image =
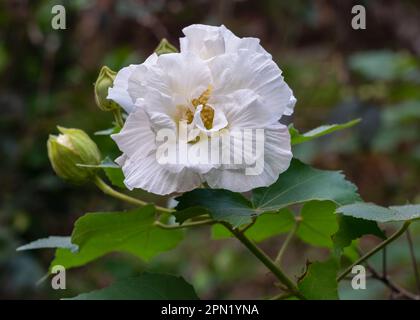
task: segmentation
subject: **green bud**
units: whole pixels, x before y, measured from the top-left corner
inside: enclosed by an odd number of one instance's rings
[[[169,53],[176,53],[178,52],[177,48],[168,42],[167,39],[163,38],[160,42],[155,51],[158,55]]]
[[[107,99],[108,93],[108,89],[113,86],[113,82],[116,76],[116,73],[106,66],[103,66],[96,81],[94,86],[95,100],[96,103],[99,108],[104,111],[111,111],[119,108],[119,105],[115,102],[111,100]]]
[[[78,165],[99,165],[101,158],[100,152],[97,146],[84,131],[77,129],[58,127],[59,132],[62,133],[57,136],[51,134],[47,142],[48,155],[52,166],[57,175],[62,178],[71,182],[81,184],[91,179],[95,174],[97,168],[80,166]]]

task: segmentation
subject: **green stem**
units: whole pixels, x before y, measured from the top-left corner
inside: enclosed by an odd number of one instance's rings
[[[274,263],[279,266],[281,265],[282,256],[283,257],[286,250],[297,230],[300,223],[300,220],[296,220],[295,224],[293,228],[288,235],[279,251]]]
[[[249,250],[254,254],[254,256],[262,262],[278,279],[281,283],[285,285],[291,293],[299,298],[304,300],[305,298],[291,279],[277,266],[275,264],[271,259],[250,240],[241,232],[232,228],[229,224],[225,223],[220,223],[224,226]]]
[[[146,202],[129,196],[123,193],[117,191],[104,182],[99,176],[95,176],[94,181],[97,187],[101,190],[106,194],[117,199],[121,200],[134,205],[145,206],[150,204]],[[158,206],[155,206],[156,210],[162,212],[167,213],[171,213],[175,210]]]
[[[417,287],[417,293],[419,293],[420,295],[420,276],[419,271],[417,267],[417,263],[415,254],[414,250],[414,246],[412,238],[409,229],[407,229],[406,232],[406,234],[408,242],[413,268],[415,278],[415,282]]]
[[[410,221],[406,221],[400,229],[391,236],[360,258],[341,273],[337,278],[337,282],[340,281],[345,278],[346,275],[351,272],[352,268],[356,265],[359,265],[392,242],[401,236],[406,230],[410,224],[411,223]]]
[[[114,109],[113,112],[114,117],[115,121],[120,128],[122,128],[124,124],[124,119],[123,121],[122,113],[120,108],[116,108],[118,109]]]
[[[155,220],[154,225],[163,229],[173,230],[174,229],[181,229],[185,228],[194,227],[198,226],[215,224],[216,222],[213,220],[206,220],[204,221],[199,221],[187,223],[185,223],[181,225],[170,225],[159,222],[161,221],[156,221]]]

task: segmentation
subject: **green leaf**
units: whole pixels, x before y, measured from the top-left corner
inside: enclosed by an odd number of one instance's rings
[[[343,249],[351,245],[352,241],[361,237],[365,235],[374,235],[384,240],[386,237],[382,230],[380,230],[376,222],[352,217],[350,216],[344,216],[340,214],[337,214],[338,221],[339,225],[339,229],[336,234],[333,235],[334,246],[336,254],[340,255]]]
[[[62,265],[67,268],[75,267],[83,265],[99,257],[111,252],[120,251],[130,253],[147,261],[162,252],[167,251],[173,248],[182,240],[183,236],[182,230],[164,230],[153,225],[154,221],[155,211],[153,206],[145,206],[145,207],[125,212],[106,212],[88,213],[77,220],[72,235],[72,243],[78,245],[79,249],[78,253],[73,253],[66,249],[58,249],[54,260],[51,265]]]
[[[113,284],[103,289],[97,290],[87,293],[82,294],[70,299],[73,300],[197,300],[198,298],[193,287],[185,281],[182,277],[178,277],[170,275],[148,273],[144,273],[137,277],[117,281]]]
[[[160,42],[156,49],[155,48],[155,53],[158,55],[166,54],[171,53],[175,53],[179,52],[177,48],[168,41],[167,39],[163,38]]]
[[[294,128],[293,124],[289,125],[289,130],[291,137],[291,144],[294,145],[310,141],[316,138],[341,130],[349,128],[359,123],[362,119],[355,119],[348,122],[342,124],[338,124],[324,125],[314,129],[302,134],[295,128]]]
[[[215,189],[198,189],[185,193],[176,199],[179,202],[176,208],[178,210],[184,210],[190,207],[198,206],[208,209],[213,219],[219,221],[225,221],[230,223],[234,226],[239,226],[246,223],[251,222],[251,217],[255,216],[256,214],[252,207],[251,202],[238,193],[235,193],[227,190]]]
[[[210,213],[206,208],[197,206],[193,206],[195,207],[190,207],[183,210],[178,211],[174,212],[174,216],[176,217],[176,222],[180,223],[181,224],[187,220],[198,216],[206,214],[210,214]]]
[[[313,200],[331,200],[339,205],[350,204],[361,199],[357,192],[357,188],[351,183],[338,171],[330,171],[315,169],[303,163],[296,159],[293,159],[288,170],[279,176],[279,179],[272,185],[268,187],[255,189],[253,192],[253,201],[255,210],[259,212],[274,211],[292,204],[305,202]]]
[[[177,198],[179,202],[176,210],[183,210],[194,206],[206,208],[214,220],[230,222],[235,227],[251,222],[252,218],[267,212],[276,212],[281,209],[297,203],[301,203],[313,200],[329,200],[341,205],[360,201],[360,197],[357,193],[356,188],[353,184],[345,180],[344,176],[340,172],[334,171],[328,171],[315,169],[295,159],[293,159],[288,170],[280,175],[277,181],[269,187],[264,187],[253,190],[252,202],[247,199],[240,194],[226,190],[214,189],[198,189],[188,192]]]
[[[256,221],[254,225],[245,231],[245,235],[252,240],[256,242],[260,242],[277,235],[285,233],[291,230],[295,222],[295,219],[293,214],[289,209],[285,208],[275,213],[268,213],[260,215]],[[220,225],[214,225],[212,228],[212,238],[217,240],[232,237],[232,235],[227,229]]]
[[[334,234],[338,231],[338,224],[335,212],[336,206],[332,201],[313,201],[305,203],[300,213],[301,219],[296,235],[304,241],[312,245],[331,248],[333,247],[332,236]]]
[[[358,251],[358,240],[353,240],[350,245],[344,248],[343,252],[343,256],[347,257],[350,261],[352,263],[354,263],[360,256],[360,255]]]
[[[71,237],[65,236],[50,236],[47,238],[42,238],[19,247],[15,250],[20,251],[37,249],[52,248],[63,248],[68,249],[72,252],[76,252],[78,250],[78,246],[72,243],[71,242]]]
[[[359,202],[353,204],[342,206],[337,209],[337,212],[346,215],[364,219],[369,220],[380,222],[405,221],[419,219],[420,217],[420,205],[412,205],[394,206],[387,208],[383,207],[370,203]]]
[[[337,284],[336,277],[338,269],[337,263],[334,259],[330,259],[324,262],[316,262],[310,263],[307,270],[305,274],[298,284],[298,288],[307,299],[316,300],[335,300],[339,299],[338,294]]]

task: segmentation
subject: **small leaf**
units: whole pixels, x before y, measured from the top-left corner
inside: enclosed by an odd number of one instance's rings
[[[301,220],[297,232],[297,236],[304,241],[312,245],[331,248],[333,244],[331,237],[338,231],[338,224],[335,212],[336,206],[332,201],[312,201],[305,203],[301,211]]]
[[[256,242],[260,242],[277,235],[285,233],[291,230],[295,222],[295,219],[293,214],[289,209],[285,208],[275,213],[266,213],[259,216],[254,225],[245,231],[245,235],[252,240]],[[212,238],[217,240],[232,237],[232,235],[227,229],[220,225],[214,225],[212,228]]]
[[[15,250],[20,251],[37,249],[52,248],[63,248],[68,249],[72,252],[76,252],[78,250],[78,246],[72,243],[71,242],[71,237],[65,236],[50,236],[47,238],[42,238],[19,247]]]
[[[316,138],[341,130],[349,128],[359,123],[362,119],[356,119],[342,124],[338,124],[324,125],[319,127],[302,134],[295,128],[294,128],[293,124],[289,125],[289,130],[291,137],[291,144],[294,145],[310,141]]]
[[[117,281],[113,284],[106,288],[82,294],[70,299],[71,300],[197,300],[198,298],[193,287],[184,280],[183,278],[170,275],[148,273],[144,273],[137,277]]]
[[[182,239],[184,233],[180,230],[164,230],[153,225],[155,211],[153,206],[145,206],[145,207],[125,212],[104,212],[88,213],[77,220],[72,235],[72,242],[80,247],[78,253],[73,253],[66,249],[58,249],[54,260],[51,265],[62,265],[67,268],[75,267],[83,265],[99,257],[111,252],[120,251],[130,253],[147,261],[162,252],[167,251],[175,247]]]
[[[341,255],[343,249],[351,245],[352,241],[361,237],[365,235],[374,235],[384,240],[386,237],[382,230],[380,230],[376,222],[352,217],[350,216],[344,216],[340,214],[337,214],[338,221],[339,225],[339,229],[336,234],[333,235],[334,246],[336,254]]]
[[[330,259],[324,262],[316,262],[310,263],[307,270],[305,274],[298,284],[298,288],[307,299],[316,300],[335,300],[339,299],[338,294],[337,284],[336,277],[338,269],[337,263],[334,259]]]
[[[387,208],[370,203],[358,202],[353,204],[342,206],[337,209],[337,212],[345,215],[352,216],[356,218],[360,218],[380,222],[405,221],[419,219],[420,217],[420,205],[412,205],[394,206]]]
[[[169,42],[167,39],[163,38],[160,42],[156,49],[155,48],[155,52],[158,56],[159,55],[171,53],[177,53],[178,51],[176,47],[170,43]]]

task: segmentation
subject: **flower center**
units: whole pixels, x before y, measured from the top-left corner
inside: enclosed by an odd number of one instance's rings
[[[192,99],[191,104],[193,108],[188,107],[184,109],[184,114],[182,118],[186,120],[188,124],[192,123],[194,116],[194,112],[198,106],[203,105],[202,109],[200,113],[200,116],[206,129],[210,130],[213,126],[214,114],[214,110],[209,104],[208,106],[208,101],[210,97],[212,88],[210,84],[207,89],[197,98]]]
[[[214,113],[214,109],[210,106],[207,104],[211,94],[212,88],[210,84],[207,89],[197,98],[192,100],[191,102],[194,108],[196,108],[200,105],[204,106],[203,107],[200,114],[201,118],[206,129],[211,129],[213,125]]]

